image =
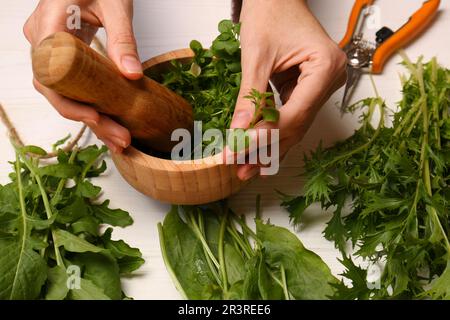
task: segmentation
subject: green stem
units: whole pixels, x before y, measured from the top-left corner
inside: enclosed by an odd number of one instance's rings
[[[236,230],[230,227],[227,227],[227,230],[233,238],[238,245],[241,250],[243,251],[247,258],[249,258],[251,257],[251,253],[249,252],[247,247],[243,242]]]
[[[282,281],[282,285],[284,294],[286,300],[290,300],[290,297],[288,289],[286,275],[285,270],[283,264],[281,264],[280,268]]]
[[[222,287],[221,281],[218,274],[217,270],[214,266],[212,261],[204,246],[202,246],[203,251],[209,268],[218,285],[221,287]],[[205,231],[203,215],[201,214],[200,213],[198,217],[199,223],[199,227],[203,235],[205,235]]]
[[[429,131],[428,112],[426,95],[423,76],[423,65],[419,61],[415,74],[419,83],[419,87],[421,92],[422,97],[425,97],[424,101],[422,104],[423,130],[423,134],[420,159],[421,165],[422,176],[425,186],[427,192],[430,197],[433,197],[431,182],[431,178],[429,160],[426,149],[428,145],[429,141]],[[447,252],[450,253],[450,243],[446,233],[440,221],[439,217],[435,208],[431,206],[429,212],[430,212],[434,221],[438,225],[439,229],[442,234],[444,241],[446,245]]]
[[[225,246],[225,240],[224,242],[225,232],[227,223],[228,209],[226,204],[225,206],[223,216],[221,223],[219,234],[218,245],[218,251],[220,267],[220,271],[222,280],[222,286],[225,296],[226,296],[228,289],[228,280],[226,267],[225,260],[225,256],[224,252]]]
[[[433,89],[433,94],[435,95],[435,99],[433,99],[433,103],[434,123],[434,128],[435,138],[437,145],[437,149],[440,150],[441,148],[441,143],[440,130],[439,123],[440,125],[439,103],[441,100],[439,99],[440,95],[437,91],[436,85],[438,80],[437,68],[438,68],[436,57],[433,57],[431,61],[432,78],[432,82],[434,86]]]
[[[193,231],[198,238],[201,242],[208,255],[213,263],[217,269],[220,269],[220,265],[216,258],[212,252],[208,244],[199,227],[192,213],[190,212],[191,213],[187,213],[187,217],[191,225]]]
[[[27,222],[28,224],[27,215],[25,201],[23,191],[20,162],[19,156],[16,151],[16,163],[15,165],[17,180],[20,206],[23,224],[22,222],[22,230],[19,229],[23,236],[22,247],[23,248],[25,247],[25,243],[26,239],[25,234],[28,230]]]
[[[33,165],[28,160],[24,154],[22,158],[23,163],[25,164],[35,180],[38,185],[44,205],[45,211],[46,211],[47,219],[49,219],[53,216],[48,196],[43,185],[41,178],[36,171]],[[59,246],[57,242],[57,238],[54,235],[53,229],[51,230],[52,234],[53,242],[57,264],[58,266],[65,267],[59,250]]]
[[[247,247],[250,253],[253,253],[253,249],[251,244],[249,240],[250,236],[251,237],[249,233],[248,233],[246,229],[242,228],[242,238],[246,247]],[[243,225],[247,225],[245,217],[245,215],[241,215],[240,219],[239,219],[240,221]]]
[[[422,109],[421,109],[416,112],[416,115],[410,125],[406,131],[405,135],[404,136],[405,138],[409,137],[410,134],[416,125],[418,121],[422,115]],[[422,103],[423,105],[423,102]]]
[[[409,123],[412,116],[417,114],[417,111],[420,109],[423,98],[422,97],[418,100],[416,101],[407,113],[403,118],[404,119],[400,122],[393,135],[396,136],[398,136],[402,131],[405,125]]]
[[[255,242],[259,245],[261,245],[262,244],[260,240],[258,238],[255,232],[248,227],[248,225],[247,225],[236,216],[236,214],[233,214],[232,216],[234,220],[238,223],[245,232],[252,237]]]
[[[67,179],[63,178],[64,179],[61,179],[59,183],[56,191],[54,195],[53,199],[57,199],[62,191],[65,185],[66,185]],[[73,163],[78,152],[78,148],[76,147],[75,146],[68,161],[68,164],[73,164]]]
[[[95,159],[94,159],[86,165],[87,166],[83,169],[81,177],[81,180],[84,180],[85,179],[87,174],[90,169],[98,160],[97,158]]]

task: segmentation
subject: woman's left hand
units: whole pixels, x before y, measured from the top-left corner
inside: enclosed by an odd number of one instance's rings
[[[280,117],[277,123],[263,122],[256,126],[257,129],[268,129],[279,128],[279,148],[280,160],[284,157],[290,148],[299,142],[304,136],[319,110],[332,94],[344,84],[346,79],[346,55],[328,35],[310,11],[305,0],[245,0],[241,14],[242,76],[241,89],[232,122],[231,128],[248,128],[254,115],[254,106],[250,100],[244,98],[254,88],[261,92],[266,92],[270,80],[279,91],[283,105],[280,109]],[[244,164],[238,166],[238,175],[240,179],[247,180],[260,173],[261,164]]]

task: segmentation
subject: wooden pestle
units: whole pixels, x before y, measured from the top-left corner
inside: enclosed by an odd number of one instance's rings
[[[32,58],[34,76],[38,82],[64,96],[90,105],[99,112],[109,116],[128,129],[133,137],[142,144],[158,151],[169,152],[176,142],[170,142],[173,130],[180,128],[192,129],[193,124],[193,110],[189,103],[181,97],[164,86],[149,78],[145,77],[136,81],[129,80],[124,77],[112,61],[98,53],[76,37],[66,32],[59,32],[47,38],[33,51]]]

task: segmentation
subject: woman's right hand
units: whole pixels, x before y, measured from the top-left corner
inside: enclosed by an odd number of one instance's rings
[[[107,34],[107,52],[110,59],[114,62],[125,77],[132,80],[136,80],[144,76],[138,53],[132,25],[133,13],[133,0],[127,0],[41,0],[33,13],[24,25],[24,33],[33,48],[39,45],[42,40],[54,33],[64,31],[74,34],[87,43],[91,42],[99,27],[104,27]],[[84,122],[109,148],[112,152],[119,153],[131,143],[131,137],[129,131],[125,128],[106,116],[100,114],[89,106],[66,98],[47,88],[34,79],[33,83],[36,89],[47,98],[47,99],[62,116],[71,120]],[[69,17],[68,8],[73,5],[77,5],[81,12],[81,30],[69,30],[66,23]]]

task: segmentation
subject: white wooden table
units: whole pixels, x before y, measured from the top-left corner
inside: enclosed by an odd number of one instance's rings
[[[2,0],[0,6],[0,98],[26,143],[49,147],[55,141],[70,132],[75,133],[81,125],[61,118],[46,101],[33,88],[31,83],[32,75],[28,44],[22,34],[22,25],[37,4],[38,0]],[[181,297],[176,291],[166,270],[160,252],[156,224],[163,219],[168,206],[143,196],[127,185],[108,159],[109,169],[106,175],[94,181],[104,188],[106,197],[112,199],[112,205],[129,210],[135,222],[132,226],[124,229],[117,228],[114,234],[142,250],[147,263],[134,276],[123,280],[125,292],[136,299],[177,299]],[[229,17],[230,0],[136,0],[135,27],[141,58],[145,60],[159,53],[188,46],[190,39],[197,39],[208,45],[216,34],[216,25],[221,19]],[[300,172],[302,150],[312,149],[321,139],[328,143],[350,136],[356,126],[356,119],[350,116],[340,117],[336,104],[343,95],[340,89],[323,108],[316,121],[301,145],[290,152],[278,176],[257,180],[230,201],[238,213],[253,214],[256,193],[260,193],[263,199],[264,217],[278,225],[289,226],[288,214],[280,208],[274,188],[290,193],[299,193],[303,182],[294,176]],[[426,59],[437,56],[440,63],[450,67],[450,0],[442,0],[441,12],[431,28],[419,39],[406,49],[413,60],[423,53]],[[343,270],[336,259],[337,253],[332,244],[324,240],[321,233],[329,216],[323,213],[316,207],[309,210],[305,215],[305,223],[297,232],[305,246],[319,254],[337,275]],[[312,8],[333,39],[338,41],[343,36],[353,0],[310,0]],[[382,22],[394,29],[400,27],[422,2],[421,0],[379,0]],[[391,107],[400,97],[398,74],[404,71],[398,64],[401,58],[395,56],[386,66],[384,74],[375,78],[379,91]],[[0,126],[0,183],[8,183],[7,174],[12,170],[7,161],[15,157],[6,137],[4,128]],[[354,99],[373,95],[369,80],[366,76],[355,92]],[[82,143],[99,143],[91,134],[84,139]]]

